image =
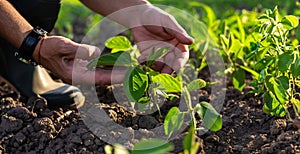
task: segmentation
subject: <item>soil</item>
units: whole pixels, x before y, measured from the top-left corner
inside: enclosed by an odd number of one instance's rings
[[[108,144],[101,140],[89,130],[83,121],[81,116],[76,108],[56,109],[47,108],[47,101],[42,98],[34,97],[27,99],[20,96],[18,92],[5,81],[2,80],[0,90],[0,117],[0,153],[104,153],[104,146]],[[217,132],[213,132],[209,131],[204,134],[197,137],[197,141],[201,143],[201,147],[199,153],[241,153],[245,154],[250,153],[278,153],[282,154],[287,153],[300,153],[300,132],[293,122],[282,118],[278,118],[265,114],[262,110],[263,104],[260,97],[255,97],[247,92],[250,88],[248,87],[242,92],[235,89],[228,82],[226,93],[226,98],[221,111],[223,122],[223,128]],[[107,115],[116,122],[125,127],[129,127],[136,130],[141,129],[151,129],[159,125],[161,120],[156,112],[149,115],[139,115],[127,110],[124,106],[117,103],[112,92],[112,85],[105,87],[97,87],[97,90],[101,106],[106,111]],[[182,142],[185,133],[184,132],[171,142],[175,145],[174,153],[182,152]],[[205,100],[210,100],[209,89],[200,91],[200,99]],[[167,102],[161,108],[163,116],[170,107],[177,104]]]

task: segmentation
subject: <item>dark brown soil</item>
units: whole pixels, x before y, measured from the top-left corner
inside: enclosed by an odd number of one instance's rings
[[[104,147],[107,143],[103,142],[95,135],[91,132],[83,122],[77,109],[49,109],[46,104],[45,100],[41,98],[32,98],[26,99],[18,96],[18,93],[11,88],[6,82],[2,81],[0,89],[0,117],[0,153],[104,153]],[[223,128],[217,132],[208,132],[198,137],[201,147],[198,153],[241,153],[245,154],[250,153],[300,153],[300,132],[293,122],[282,118],[276,118],[263,113],[260,98],[246,93],[249,88],[242,92],[235,90],[229,83],[226,92],[226,99],[221,112],[223,121]],[[137,115],[131,111],[127,111],[125,107],[116,103],[112,93],[111,86],[107,87],[98,87],[99,98],[101,102],[101,106],[112,119],[123,126],[135,129],[151,129],[161,124],[156,112],[150,115]],[[175,145],[174,154],[182,151],[182,143],[185,132],[172,141]],[[200,98],[204,100],[210,100],[209,91],[202,90]],[[167,103],[161,108],[164,116],[168,110],[175,103]]]

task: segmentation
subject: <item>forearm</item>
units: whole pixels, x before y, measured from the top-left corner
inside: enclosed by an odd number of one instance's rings
[[[109,18],[125,26],[129,27],[136,24],[133,20],[137,18],[137,16],[141,15],[141,11],[145,10],[146,7],[150,6],[150,3],[146,0],[80,0],[83,4],[95,12],[100,14]],[[131,9],[128,7],[132,7],[133,6],[138,6],[140,7],[135,7]]]
[[[92,10],[104,16],[106,16],[110,14],[120,10],[127,7],[138,5],[144,5],[149,4],[149,2],[145,0],[80,0],[81,2]]]
[[[16,10],[7,0],[0,0],[0,36],[9,42],[14,46],[18,49],[21,45],[23,40],[33,28]]]

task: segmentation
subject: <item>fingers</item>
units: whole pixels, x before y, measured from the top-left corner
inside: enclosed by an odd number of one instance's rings
[[[80,44],[80,45],[77,50],[76,57],[76,58],[81,59],[87,60],[91,60],[100,56],[101,54],[101,53],[100,49],[94,46],[85,44]]]
[[[96,69],[92,71],[87,69],[86,64],[87,66],[88,61],[79,60],[75,60],[73,67],[72,74],[73,80],[73,84],[74,82],[79,83],[90,84],[101,85],[105,85],[121,83],[123,82],[123,80],[125,73],[126,69],[123,67],[116,67],[109,69],[96,68]]]
[[[169,34],[177,39],[180,43],[188,45],[192,44],[194,41],[194,39],[187,34],[185,30],[181,27],[173,17],[169,15],[166,15],[168,16],[164,18],[167,20],[162,20],[163,24],[164,31],[165,31]]]

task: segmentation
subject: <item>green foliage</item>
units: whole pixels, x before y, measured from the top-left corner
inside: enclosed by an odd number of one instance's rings
[[[141,99],[145,92],[148,88],[148,77],[145,71],[144,71],[137,67],[129,67],[125,75],[123,84],[126,95],[131,102],[137,102]]]
[[[132,148],[131,154],[139,154],[143,153],[152,154],[164,154],[169,152],[174,149],[173,145],[170,144],[165,141],[157,139],[149,139],[147,140],[143,140],[135,144],[133,150]]]
[[[181,128],[184,121],[184,116],[189,115],[192,120],[194,129],[196,130],[196,126],[195,113],[197,113],[202,119],[205,126],[211,130],[214,131],[221,129],[222,125],[221,117],[211,105],[202,101],[193,108],[190,93],[193,91],[199,90],[206,86],[206,81],[199,79],[194,79],[187,83],[182,80],[185,77],[185,73],[178,73],[178,77],[174,77],[168,74],[160,74],[152,70],[150,67],[155,60],[163,56],[167,53],[167,48],[158,49],[155,53],[154,48],[149,56],[149,62],[143,65],[137,63],[136,57],[131,57],[130,54],[134,49],[126,38],[117,36],[109,39],[105,44],[113,50],[117,51],[110,54],[103,55],[96,59],[91,61],[88,65],[89,68],[109,66],[113,66],[115,63],[118,66],[127,66],[128,68],[124,77],[123,88],[128,99],[131,102],[142,104],[141,106],[145,106],[151,102],[155,104],[160,114],[158,103],[158,97],[162,96],[166,98],[174,98],[174,93],[178,93],[182,92],[185,101],[188,107],[188,111],[181,112],[177,107],[173,107],[168,113],[164,121],[164,128],[166,136],[170,137],[173,133]],[[118,51],[122,49],[127,51]],[[155,148],[152,148],[156,153]],[[152,152],[150,151],[142,151],[145,152]],[[135,148],[133,151],[137,151]],[[128,59],[130,60],[123,60]]]
[[[189,91],[193,91],[198,90],[205,87],[206,86],[206,82],[204,80],[200,79],[196,79],[194,80],[187,85],[188,92]]]
[[[258,72],[265,72],[259,76],[261,77],[255,79],[255,82],[260,83],[255,85],[258,86],[264,85],[267,90],[266,92],[262,91],[260,92],[264,93],[264,101],[265,103],[263,108],[264,112],[277,116],[281,117],[286,115],[291,118],[289,113],[288,108],[296,104],[291,101],[297,102],[296,81],[298,80],[299,72],[297,68],[299,65],[298,59],[299,55],[299,51],[297,47],[293,43],[292,39],[290,39],[291,34],[295,28],[299,25],[298,19],[294,16],[288,15],[282,17],[279,13],[277,6],[272,10],[267,10],[265,14],[262,14],[259,18],[259,23],[257,26],[256,31],[262,35],[256,38],[256,44],[259,44],[259,47],[257,51],[254,55],[256,57],[252,60],[255,60],[259,62],[253,68]],[[297,116],[298,112],[299,111],[295,110]]]
[[[92,69],[98,66],[131,66],[132,62],[130,54],[127,52],[122,51],[114,53],[111,54],[103,55],[98,58],[95,59],[89,62],[88,66],[87,64],[88,69]]]
[[[110,38],[105,42],[105,46],[108,48],[112,49],[112,51],[110,52],[114,53],[119,51],[123,51],[130,50],[132,47],[131,42],[124,36],[115,36],[117,37]]]
[[[177,108],[179,107],[174,107],[170,110],[169,111],[165,119],[164,124],[165,134],[169,137],[170,137],[172,133],[178,130],[181,126],[183,121],[186,114],[189,115],[192,120],[191,126],[193,130],[201,129],[203,128],[197,128],[197,123],[195,117],[195,113],[197,113],[202,120],[205,127],[211,130],[212,131],[217,131],[221,129],[222,127],[222,119],[220,115],[214,108],[212,105],[206,102],[201,102],[194,106],[192,106],[192,102],[191,97],[190,95],[191,91],[189,91],[186,85],[184,85],[182,90],[182,94],[183,96],[188,109],[187,111],[181,111]],[[199,83],[199,80],[195,79],[197,80],[195,80],[190,83]],[[199,86],[198,86],[199,89],[191,89],[192,91],[201,89],[203,87]]]
[[[182,91],[182,85],[181,81],[180,81],[176,78],[175,78],[168,74],[159,74],[152,77],[152,82],[156,83],[159,86],[155,87],[160,90],[164,91],[168,93],[177,93]]]
[[[170,137],[173,132],[180,129],[183,123],[185,114],[181,112],[180,111],[177,107],[174,107],[170,109],[164,120],[164,129],[166,136]]]
[[[183,145],[184,149],[183,154],[197,154],[198,152],[199,146],[200,148],[200,143],[195,141],[195,134],[196,136],[195,132],[194,127],[191,127],[189,130],[188,134],[185,136],[183,144],[185,145]]]
[[[116,144],[112,146],[108,145],[105,146],[104,151],[105,149],[105,154],[139,154],[143,153],[148,154],[163,154],[168,153],[174,149],[174,147],[172,144],[165,142],[167,141],[156,139],[144,139],[136,143],[131,151],[129,151],[124,147],[122,145]]]
[[[200,103],[196,105],[195,110],[197,114],[198,114],[203,121],[204,125],[212,131],[217,131],[221,129],[222,127],[222,119],[220,115],[214,108],[212,105],[206,102],[200,102]]]
[[[95,24],[100,21],[102,17],[99,15],[94,13],[89,9],[83,5],[80,1],[68,0],[63,0],[61,4],[61,8],[58,17],[57,21],[55,25],[55,29],[56,29],[58,34],[61,35],[65,36],[69,38],[73,38],[74,36],[73,31],[75,26],[79,25],[75,23],[82,22],[84,23],[80,25],[84,25],[87,27],[84,27],[85,31],[85,32],[89,29]]]

